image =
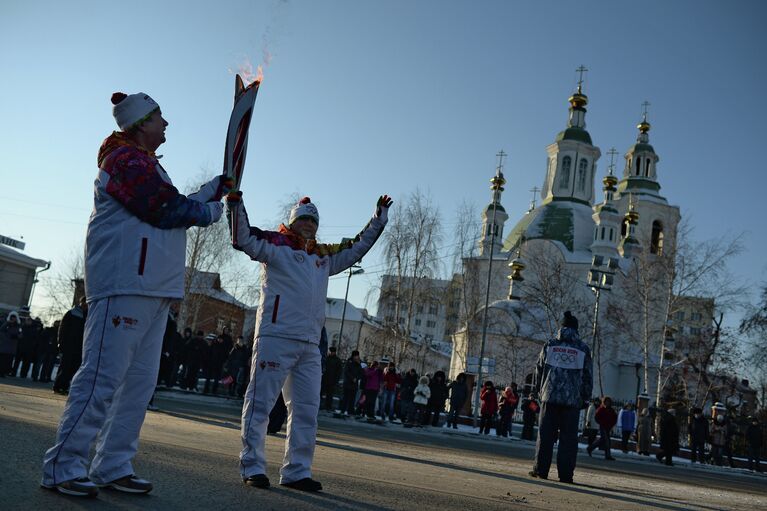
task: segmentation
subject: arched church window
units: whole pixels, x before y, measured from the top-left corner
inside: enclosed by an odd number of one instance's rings
[[[578,191],[582,192],[585,191],[586,182],[587,166],[588,163],[586,159],[581,159],[579,163],[578,174],[577,176],[578,180]]]
[[[559,187],[562,188],[569,188],[570,173],[571,163],[571,159],[569,156],[565,156],[562,161],[561,178],[560,176]]]
[[[609,230],[609,241],[611,241],[612,242],[614,238],[614,230],[615,229],[611,228]]]
[[[595,239],[595,242],[598,238],[599,227],[595,227],[594,241]]]
[[[639,176],[640,175],[641,167],[641,157],[637,156],[636,161],[635,171],[635,175]]]
[[[645,176],[648,177],[650,176],[650,162],[651,164],[650,158],[647,158],[645,161]]]
[[[663,229],[661,222],[656,220],[652,223],[651,246],[651,254],[662,255],[664,238]]]
[[[625,238],[627,234],[628,230],[628,222],[625,220],[624,220],[621,225],[621,238]]]
[[[605,229],[603,226],[601,229],[601,240],[604,240],[605,238]]]

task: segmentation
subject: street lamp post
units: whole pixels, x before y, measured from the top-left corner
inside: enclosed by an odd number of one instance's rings
[[[496,223],[496,216],[498,204],[503,187],[506,182],[502,174],[503,162],[503,157],[507,155],[501,150],[498,155],[499,157],[499,164],[496,170],[496,174],[491,180],[491,190],[493,191],[492,214],[492,219],[489,228],[491,236],[488,264],[488,270],[486,288],[485,306],[483,312],[482,333],[475,395],[474,402],[473,425],[477,428],[478,422],[480,394],[482,385],[482,377],[487,330],[487,320],[490,290],[492,273],[492,266],[494,254],[494,248],[498,231]]]
[[[355,264],[348,269],[348,274],[347,283],[344,301],[343,305],[341,323],[338,338],[338,345],[334,342],[332,345],[338,348],[342,342],[342,337],[344,326],[346,309],[350,284],[351,276],[359,274],[364,273],[364,269],[357,264]]]
[[[619,268],[619,259],[610,257],[606,262],[604,257],[600,255],[594,255],[592,261],[591,267],[588,274],[588,284],[594,293],[595,297],[594,313],[591,348],[592,352],[596,354],[599,379],[600,395],[604,395],[602,380],[601,355],[601,344],[598,344],[598,328],[599,308],[601,291],[610,291],[613,285],[615,271]]]

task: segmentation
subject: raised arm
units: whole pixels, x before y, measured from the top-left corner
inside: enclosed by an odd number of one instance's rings
[[[330,275],[335,275],[347,269],[360,260],[372,247],[381,235],[388,220],[388,211],[393,202],[391,198],[386,195],[379,197],[374,215],[368,223],[356,237],[328,247],[330,252]]]
[[[275,245],[270,240],[270,236],[274,234],[267,231],[263,231],[259,228],[250,226],[247,213],[242,198],[242,192],[228,194],[226,202],[227,210],[227,218],[232,241],[232,246],[236,249],[244,252],[249,255],[252,259],[262,262],[266,262],[275,255]]]

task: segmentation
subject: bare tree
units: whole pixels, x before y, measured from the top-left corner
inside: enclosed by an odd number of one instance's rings
[[[66,311],[73,307],[74,303],[77,282],[83,283],[84,277],[84,253],[81,246],[72,248],[69,255],[58,268],[53,268],[52,273],[41,277],[40,287],[47,300],[47,307],[38,313],[45,323],[60,319]]]
[[[680,308],[683,299],[693,297],[708,297],[714,301],[717,313],[725,313],[739,307],[744,290],[731,275],[726,263],[743,250],[742,235],[699,242],[692,240],[692,230],[686,221],[678,226],[675,238],[664,245],[663,250],[656,253],[647,249],[634,259],[628,271],[622,280],[619,292],[615,293],[617,302],[610,310],[614,324],[620,325],[625,338],[638,344],[642,351],[645,394],[649,389],[651,358],[657,354],[659,368],[655,400],[657,407],[660,403],[664,388],[677,366],[671,369],[663,367],[663,362],[667,355],[667,340],[672,335],[666,324]],[[709,374],[712,368],[724,362],[722,347],[728,344],[720,329],[713,335],[698,339],[697,356],[693,358],[688,357],[685,363],[694,368],[705,386],[710,384]],[[650,247],[649,240],[641,240],[644,247]]]
[[[179,328],[189,327],[193,329],[208,318],[199,316],[206,313],[201,309],[205,299],[198,288],[201,284],[200,272],[217,272],[221,277],[223,287],[231,286],[228,290],[236,299],[252,303],[257,298],[259,273],[246,259],[236,257],[237,252],[231,248],[231,239],[226,221],[222,220],[206,228],[194,227],[187,230],[185,283],[184,288],[184,299],[179,316]],[[203,168],[196,180],[197,184],[188,187],[187,194],[199,189],[199,184],[206,181],[211,172]]]
[[[413,315],[417,305],[426,306],[442,298],[431,284],[431,280],[439,276],[441,267],[440,262],[439,244],[442,238],[442,232],[439,211],[430,198],[418,189],[404,199],[395,204],[387,229],[383,234],[384,250],[387,272],[382,282],[380,302],[390,308],[388,313],[384,312],[384,328],[389,331],[383,341],[389,343],[396,362],[407,350],[415,350],[425,357],[425,350],[429,349],[428,343],[423,340],[418,344],[414,344],[411,339]]]
[[[739,333],[747,337],[748,347],[747,345],[749,363],[747,369],[756,380],[756,385],[760,395],[760,404],[763,409],[767,409],[767,283],[762,283],[760,299],[757,305],[749,305],[745,316],[739,326]]]

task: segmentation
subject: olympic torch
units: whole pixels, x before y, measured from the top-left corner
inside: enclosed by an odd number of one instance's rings
[[[234,104],[228,127],[225,146],[223,174],[226,178],[227,184],[231,191],[236,191],[240,188],[246,156],[249,129],[254,105],[262,78],[260,74],[254,81],[246,86],[238,73],[235,77],[235,87]]]

